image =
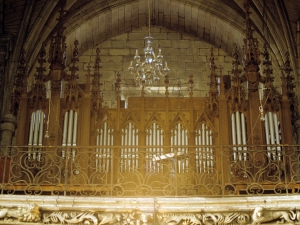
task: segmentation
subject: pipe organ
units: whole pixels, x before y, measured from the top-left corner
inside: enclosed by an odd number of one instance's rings
[[[111,160],[111,150],[110,146],[114,146],[114,141],[113,130],[109,125],[106,118],[105,117],[103,124],[97,129],[96,138],[96,146],[99,146],[99,148],[96,148],[96,157],[97,159],[96,164],[96,168],[100,171],[107,172],[110,170]]]
[[[179,123],[175,125],[171,132],[171,146],[173,146],[174,146],[174,148],[172,147],[171,150],[172,153],[183,154],[188,154],[188,148],[183,147],[188,145],[188,138],[187,129],[180,123]],[[177,168],[179,173],[183,173],[187,170],[189,162],[188,163],[188,158],[180,159],[179,157]],[[180,146],[181,147],[176,147],[176,146]]]
[[[135,124],[131,122],[128,122],[122,129],[122,134],[121,145],[125,147],[121,149],[121,153],[120,168],[121,172],[128,172],[133,171],[139,168],[139,152],[138,148],[139,142],[139,138],[138,133],[139,131]]]
[[[280,145],[281,143],[280,125],[277,114],[276,114],[272,112],[267,112],[269,113],[266,113],[264,118],[265,126],[265,132],[266,144],[269,145],[273,145],[273,147],[267,147],[268,155],[271,161],[272,160],[276,160],[280,161],[282,156],[281,149],[281,147],[280,146],[274,147],[274,145]]]
[[[230,89],[225,90],[222,76],[217,76],[212,56],[211,68],[212,72],[210,87],[207,97],[193,97],[192,88],[188,97],[169,97],[167,86],[165,97],[147,97],[143,90],[141,97],[128,97],[127,108],[121,107],[121,96],[120,91],[121,81],[119,73],[116,83],[116,98],[118,103],[116,108],[102,107],[103,100],[100,88],[99,58],[98,54],[91,87],[87,84],[91,81],[88,75],[84,91],[76,82],[76,76],[71,74],[68,79],[71,84],[65,86],[65,97],[61,97],[60,89],[51,84],[51,95],[47,98],[27,98],[32,100],[27,102],[26,98],[21,98],[20,110],[27,113],[20,114],[20,119],[28,131],[23,133],[18,130],[17,139],[17,145],[28,145],[27,159],[40,159],[46,157],[47,149],[41,151],[38,146],[61,146],[62,151],[60,157],[65,160],[73,160],[65,164],[65,168],[77,168],[70,176],[71,182],[90,182],[78,177],[96,176],[98,181],[105,184],[109,179],[113,182],[127,181],[123,188],[131,186],[133,182],[132,174],[141,174],[145,179],[154,175],[165,177],[164,181],[156,181],[160,184],[173,186],[177,181],[183,185],[206,185],[205,177],[210,177],[210,182],[240,184],[250,174],[262,169],[247,167],[252,161],[273,164],[266,167],[274,174],[280,176],[281,172],[274,172],[274,167],[281,171],[280,161],[284,161],[285,154],[282,144],[292,144],[291,136],[292,132],[290,108],[285,106],[283,99],[288,99],[283,93],[279,99],[277,91],[273,91],[269,86],[260,90],[262,94],[256,89],[244,91],[244,84],[241,77],[236,76]],[[265,145],[257,154],[253,153],[253,145]],[[33,99],[44,99],[44,104],[33,104]],[[252,182],[256,182],[263,176],[252,175]],[[294,166],[290,166],[287,171],[293,172],[299,170]],[[218,174],[227,174],[227,178],[218,178]],[[259,98],[260,94],[265,96],[263,101]],[[81,148],[84,146],[90,150],[87,152]],[[193,82],[190,75],[191,88]],[[150,181],[157,178],[151,177]]]
[[[78,116],[77,112],[73,110],[68,110],[70,111],[65,112],[63,120],[63,129],[62,146],[76,146],[77,138],[78,120]],[[72,157],[74,158],[76,153],[76,149],[72,149]],[[62,154],[62,156],[65,157],[65,152],[63,149]]]
[[[30,125],[28,142],[28,146],[32,146],[33,147],[29,147],[28,154],[28,158],[31,159],[40,161],[41,155],[41,148],[40,150],[38,146],[42,146],[43,145],[44,131],[45,115],[43,111],[41,110],[37,110],[33,112],[32,112],[30,120]]]
[[[213,148],[209,146],[211,146],[214,144],[213,141],[213,137],[211,129],[205,124],[203,122],[200,127],[196,130],[195,143],[196,146],[202,145],[207,147],[196,147],[195,162],[196,160],[196,173],[208,173],[212,172],[214,168],[215,158],[213,150]]]
[[[154,121],[148,129],[147,128],[146,135],[146,147],[147,145],[146,154],[146,171],[149,172],[163,172],[163,167],[162,167],[160,162],[158,161],[152,160],[156,157],[158,157],[164,154],[164,147],[163,149],[164,142],[163,129]],[[152,146],[158,146],[154,148]]]
[[[189,83],[190,89],[187,97],[170,97],[168,92],[169,76],[165,77],[165,97],[148,97],[143,83],[140,97],[129,97],[125,108],[121,106],[121,76],[118,72],[115,86],[116,108],[103,107],[103,94],[101,89],[100,50],[96,50],[96,57],[93,75],[88,72],[85,83],[78,84],[77,66],[78,56],[78,41],[76,41],[69,75],[62,61],[56,59],[65,60],[64,53],[65,48],[62,27],[58,29],[57,36],[51,46],[51,72],[47,75],[39,74],[34,91],[22,94],[27,97],[18,98],[19,93],[17,93],[12,104],[18,112],[19,129],[16,134],[16,143],[21,146],[28,145],[27,153],[29,158],[40,158],[36,152],[37,146],[57,146],[62,148],[62,155],[48,154],[68,160],[65,149],[71,150],[71,158],[76,164],[76,173],[67,175],[73,176],[72,182],[87,183],[94,179],[89,176],[94,176],[107,186],[110,177],[110,187],[116,185],[116,189],[130,188],[135,191],[138,186],[148,190],[151,184],[155,190],[157,184],[173,189],[175,182],[179,187],[191,185],[193,193],[201,193],[207,185],[213,183],[216,187],[228,185],[233,189],[239,185],[243,187],[255,183],[263,183],[262,178],[273,179],[272,182],[267,180],[267,185],[274,182],[274,176],[268,176],[271,172],[276,175],[277,183],[284,179],[281,175],[282,166],[277,165],[275,161],[283,161],[294,164],[286,167],[285,176],[298,177],[295,171],[299,171],[299,163],[293,161],[292,153],[284,153],[284,145],[293,145],[292,115],[298,115],[297,107],[289,107],[296,103],[291,90],[287,88],[292,75],[287,67],[284,71],[289,74],[282,75],[281,91],[272,86],[274,80],[270,71],[262,76],[259,72],[260,54],[252,35],[250,24],[246,21],[248,34],[244,42],[243,75],[240,71],[236,44],[233,49],[233,59],[232,82],[229,88],[225,90],[223,71],[217,72],[212,49],[210,59],[210,78],[209,89],[206,97],[193,97],[193,78],[190,74]],[[45,94],[45,86],[47,81],[51,81],[51,93],[48,99]],[[67,82],[64,99],[61,95],[61,85],[63,81]],[[44,131],[45,114],[48,118],[49,130]],[[258,165],[273,164],[262,168]],[[41,54],[40,63],[46,54]],[[289,67],[289,59],[284,65]],[[260,89],[259,83],[262,83],[264,88]],[[260,96],[265,96],[262,103]],[[44,71],[41,64],[40,73]],[[68,168],[67,160],[64,167]],[[271,63],[264,63],[267,67]]]
[[[232,126],[231,125],[232,132],[232,144],[235,145],[247,145],[246,123],[245,117],[243,113],[238,111],[234,113],[233,112],[231,116],[231,120]],[[247,151],[247,147],[235,147],[233,148],[234,154],[234,160],[246,160],[246,154],[244,154],[241,152]]]

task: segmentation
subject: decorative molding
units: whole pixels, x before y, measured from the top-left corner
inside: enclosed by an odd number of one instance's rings
[[[21,200],[18,196],[1,195],[0,200],[0,224],[65,224],[100,225],[105,224],[128,225],[206,225],[252,224],[253,225],[283,223],[288,224],[300,222],[300,213],[298,204],[300,197],[296,196],[285,197],[275,196],[239,197],[215,199],[217,198],[161,198],[157,197],[149,198],[119,198],[85,197],[47,196],[27,196]]]

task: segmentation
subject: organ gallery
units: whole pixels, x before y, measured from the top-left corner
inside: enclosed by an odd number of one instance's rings
[[[166,1],[146,1],[138,2],[145,25],[125,32],[120,30],[113,36],[113,24],[111,28],[111,36],[102,40],[99,34],[98,44],[83,41],[81,33],[71,26],[72,8],[64,1],[58,1],[55,13],[57,20],[50,35],[36,47],[36,57],[28,56],[29,44],[22,46],[13,77],[13,87],[4,90],[0,156],[1,168],[0,220],[5,224],[16,223],[25,224],[153,224],[228,224],[295,223],[299,222],[299,126],[297,82],[298,67],[293,52],[287,49],[277,54],[271,30],[270,13],[265,1],[242,1],[237,4],[243,15],[241,23],[244,33],[230,45],[222,46],[222,42],[210,43],[204,26],[202,39],[199,34],[192,36],[180,28],[176,29],[158,22],[161,14],[167,17]],[[119,16],[137,8],[132,2],[115,5]],[[261,30],[257,31],[258,23],[252,14],[255,9],[261,9]],[[186,4],[185,10],[199,11],[198,22],[203,9],[195,5]],[[86,23],[80,31],[95,35],[98,31],[88,31]],[[184,6],[171,0],[171,8],[178,4],[178,8]],[[165,7],[162,13],[159,4]]]

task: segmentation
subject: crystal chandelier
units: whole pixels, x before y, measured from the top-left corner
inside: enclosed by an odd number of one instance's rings
[[[152,47],[153,37],[150,36],[150,7],[149,0],[148,1],[148,15],[149,13],[148,20],[148,25],[149,27],[148,34],[149,35],[144,38],[145,43],[144,52],[144,61],[141,61],[141,57],[139,55],[138,50],[136,50],[136,53],[128,69],[131,73],[134,76],[136,85],[144,85],[151,86],[155,81],[159,81],[160,80],[160,76],[165,76],[169,73],[169,69],[166,61],[163,65],[163,56],[161,53],[161,49],[159,49],[159,52],[157,56],[155,54]]]

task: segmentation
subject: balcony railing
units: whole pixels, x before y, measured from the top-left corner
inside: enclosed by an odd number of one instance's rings
[[[86,196],[164,196],[210,196],[263,195],[289,195],[298,194],[300,182],[300,146],[293,145],[229,146],[213,146],[153,146],[149,147],[141,146],[115,146],[69,147],[21,146],[0,146],[0,194],[45,195]]]

